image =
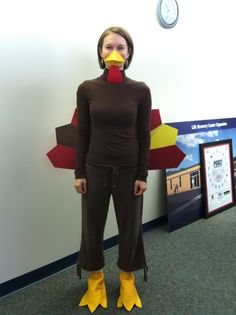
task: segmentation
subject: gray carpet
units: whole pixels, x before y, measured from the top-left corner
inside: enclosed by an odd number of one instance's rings
[[[170,234],[166,224],[144,233],[144,238],[149,268],[149,280],[147,284],[143,280],[143,271],[136,272],[136,285],[143,303],[143,309],[134,308],[130,314],[161,315],[236,315],[236,206],[206,220],[202,219]],[[90,314],[86,306],[78,309],[77,305],[85,290],[87,284],[86,280],[87,276],[86,272],[82,272],[82,280],[78,279],[75,273],[75,266],[47,279],[6,297],[0,300],[0,315],[67,315]],[[118,270],[116,266],[117,247],[105,252],[106,265],[105,272],[108,300],[108,310],[100,308],[93,314],[107,314],[111,315],[128,314],[124,309],[117,309],[116,304],[118,293]]]

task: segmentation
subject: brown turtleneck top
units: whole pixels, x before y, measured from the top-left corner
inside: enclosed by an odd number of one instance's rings
[[[132,167],[136,166],[138,168],[137,179],[146,181],[150,143],[150,122],[151,100],[150,90],[146,84],[142,82],[135,81],[129,78],[122,72],[124,78],[122,83],[112,84],[107,82],[107,69],[101,76],[95,79],[85,81],[78,87],[77,94],[78,121],[76,147],[76,159],[75,178],[86,178],[85,163],[96,166],[108,166],[120,168],[125,167]]]

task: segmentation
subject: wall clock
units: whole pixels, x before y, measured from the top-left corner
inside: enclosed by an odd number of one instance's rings
[[[164,28],[171,28],[175,26],[177,24],[179,16],[179,9],[178,5],[177,0],[159,0],[157,8],[157,14],[159,22]]]

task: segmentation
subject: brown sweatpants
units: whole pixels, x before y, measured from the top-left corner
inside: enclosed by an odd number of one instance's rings
[[[137,168],[94,167],[96,166],[86,165],[87,187],[87,193],[82,196],[82,235],[81,246],[79,254],[78,268],[82,268],[88,271],[95,271],[104,268],[103,241],[103,236],[111,195],[113,199],[119,234],[119,249],[117,265],[122,271],[134,271],[140,269],[146,268],[146,262],[143,243],[142,232],[142,216],[143,196],[134,196],[134,185],[137,172]]]

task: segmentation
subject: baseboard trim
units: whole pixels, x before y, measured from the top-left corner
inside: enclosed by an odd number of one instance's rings
[[[30,272],[18,277],[3,283],[0,286],[0,298],[10,294],[23,288],[46,278],[63,270],[72,266],[76,263],[78,256],[78,252],[70,255],[47,265]],[[147,231],[158,226],[159,225],[167,222],[167,215],[161,217],[148,222],[143,224],[143,232]],[[108,250],[118,244],[118,234],[104,241],[104,250]]]

